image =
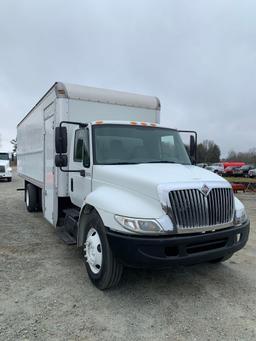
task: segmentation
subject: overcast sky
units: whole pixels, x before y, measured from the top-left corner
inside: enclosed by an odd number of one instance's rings
[[[10,140],[16,136],[16,125],[53,83],[58,80],[74,83],[159,96],[162,106],[161,123],[176,128],[198,130],[199,140],[211,139],[220,145],[224,157],[229,150],[244,151],[256,146],[256,1],[194,0],[154,0],[129,0],[125,1],[103,0],[60,1],[48,0],[7,0],[0,3],[0,133],[2,140],[1,149],[11,149]]]

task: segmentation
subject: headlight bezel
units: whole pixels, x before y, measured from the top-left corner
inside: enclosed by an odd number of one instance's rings
[[[158,221],[154,219],[135,218],[131,217],[124,216],[118,215],[114,215],[115,220],[124,228],[129,232],[133,232],[137,234],[151,234],[155,235],[156,234],[160,234],[164,233],[164,231],[162,227]],[[145,227],[146,224],[151,224],[151,229]],[[143,226],[144,224],[144,228],[143,230]]]

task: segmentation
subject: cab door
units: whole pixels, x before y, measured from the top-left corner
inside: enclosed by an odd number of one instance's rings
[[[69,174],[69,190],[71,201],[75,206],[81,207],[84,201],[87,196],[91,191],[92,181],[92,169],[90,153],[90,132],[88,127],[84,128],[79,128],[74,131],[73,140],[73,147],[70,153],[69,164],[69,170],[71,170]],[[72,172],[72,170],[76,171],[77,172]]]

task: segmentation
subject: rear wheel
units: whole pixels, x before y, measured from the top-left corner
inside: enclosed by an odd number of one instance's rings
[[[225,261],[229,259],[233,256],[233,253],[229,254],[228,254],[222,257],[214,259],[209,261],[211,263],[220,263]]]
[[[26,207],[29,212],[34,212],[38,210],[37,190],[37,189],[35,185],[28,183],[26,187],[25,197]]]
[[[11,176],[10,178],[9,176],[7,179],[8,182],[11,182],[12,180]]]
[[[93,210],[88,218],[85,228],[84,240],[83,245],[82,252],[84,259],[88,275],[93,284],[98,288],[102,290],[117,286],[121,278],[123,267],[113,255],[108,242],[105,230],[105,227],[101,219],[95,210]]]

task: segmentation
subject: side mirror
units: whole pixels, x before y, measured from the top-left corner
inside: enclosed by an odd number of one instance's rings
[[[190,135],[190,155],[193,156],[194,156],[195,152],[195,139],[193,135]]]
[[[60,154],[64,153],[63,154],[67,153],[67,128],[65,127],[56,127],[55,130],[55,147],[56,153]]]
[[[68,160],[67,155],[56,154],[55,157],[55,166],[58,167],[66,167],[68,164]]]
[[[84,147],[83,154],[83,166],[87,168],[90,166],[90,156],[88,151],[86,147],[84,145],[83,149]]]
[[[189,151],[191,160],[193,164],[196,162],[196,146],[195,139],[193,135],[190,135],[190,146]]]
[[[189,151],[187,150],[189,153],[190,159],[193,165],[197,163],[197,133],[196,131],[188,130],[179,130],[179,133],[183,133],[190,134],[192,133],[194,135],[190,135],[190,142]],[[186,149],[188,149],[187,146]]]

